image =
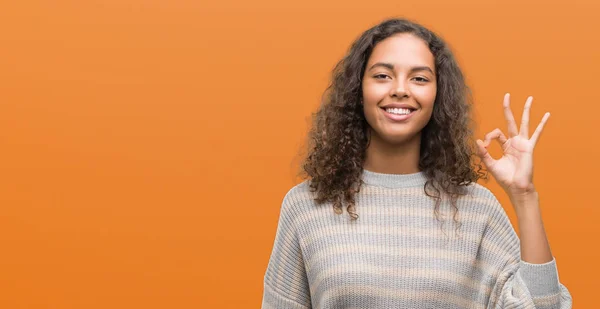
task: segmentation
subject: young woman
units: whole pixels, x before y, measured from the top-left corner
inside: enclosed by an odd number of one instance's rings
[[[504,98],[504,112],[508,125],[507,137],[498,128],[476,142],[472,138],[469,95],[462,73],[447,45],[437,35],[420,25],[404,19],[389,19],[364,32],[334,69],[332,84],[328,88],[309,135],[310,147],[303,169],[308,179],[292,188],[283,199],[275,241],[264,279],[262,308],[572,308],[571,294],[559,281],[556,262],[551,252],[544,229],[536,189],[533,183],[533,149],[550,114],[545,115],[533,134],[529,133],[529,114],[532,98],[527,99],[520,126],[516,123],[510,108],[508,93]],[[518,238],[504,210],[492,193],[475,182],[484,176],[483,164],[509,196],[518,218],[520,234]],[[486,150],[495,138],[501,143],[504,155],[496,161]]]

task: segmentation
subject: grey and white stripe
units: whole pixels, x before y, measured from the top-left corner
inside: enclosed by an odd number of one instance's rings
[[[262,308],[330,308],[334,309],[369,308],[572,308],[571,294],[559,281],[555,260],[545,264],[530,264],[521,260],[519,240],[504,210],[492,193],[481,185],[475,184],[469,186],[469,194],[458,200],[458,220],[463,224],[458,231],[453,221],[451,208],[447,200],[441,204],[440,215],[444,221],[443,225],[434,217],[434,200],[424,194],[423,189],[426,179],[423,173],[404,175],[381,174],[363,170],[364,184],[356,197],[356,210],[361,218],[352,222],[347,214],[335,215],[331,205],[315,205],[307,180],[295,186],[284,196],[273,248],[265,275]]]

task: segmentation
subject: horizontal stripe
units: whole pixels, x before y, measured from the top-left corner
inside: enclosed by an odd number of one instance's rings
[[[320,306],[321,303],[325,303],[330,299],[334,297],[347,297],[359,295],[362,297],[379,299],[383,298],[389,300],[388,303],[423,301],[432,300],[437,300],[450,305],[454,308],[457,306],[461,308],[484,308],[484,305],[478,306],[473,300],[459,297],[454,294],[448,293],[441,291],[418,291],[417,294],[414,290],[406,289],[394,289],[378,288],[377,290],[373,290],[370,286],[357,286],[333,287],[324,294],[317,304],[317,308],[325,308],[324,306]]]
[[[568,290],[556,280],[556,264],[536,269],[535,282],[548,282],[542,285],[532,283],[530,269],[524,269],[521,278],[520,241],[505,211],[491,192],[484,187],[474,184],[468,187],[469,194],[460,197],[457,202],[458,214],[446,199],[441,203],[436,217],[434,200],[424,194],[423,187],[411,187],[407,182],[414,176],[388,175],[375,179],[380,174],[372,173],[370,180],[374,185],[364,185],[355,197],[358,220],[350,220],[344,207],[342,216],[334,214],[331,203],[317,205],[306,181],[289,190],[283,200],[275,241],[265,276],[265,294],[262,308],[328,308],[332,309],[414,307],[449,308],[525,308],[571,308],[572,302]],[[532,298],[531,290],[536,295],[550,296]],[[386,180],[394,182],[387,186]],[[560,289],[561,294],[552,294]]]
[[[386,279],[397,280],[408,280],[416,278],[423,279],[430,279],[441,280],[451,284],[456,284],[464,288],[469,289],[471,294],[481,294],[488,295],[491,291],[491,287],[482,285],[480,280],[475,280],[464,275],[446,270],[439,269],[421,268],[401,269],[371,265],[362,263],[356,265],[340,264],[319,272],[317,276],[311,280],[311,293],[316,294],[316,291],[320,289],[324,279],[328,277],[352,273],[354,274],[356,268],[358,273],[364,274],[368,276],[381,276],[382,280]],[[377,289],[380,287],[372,287]]]

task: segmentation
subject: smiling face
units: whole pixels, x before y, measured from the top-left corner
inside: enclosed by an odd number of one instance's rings
[[[363,101],[365,117],[372,130],[372,139],[392,144],[402,144],[420,137],[421,131],[430,120],[437,91],[434,61],[434,57],[427,45],[423,40],[411,34],[405,33],[399,33],[384,39],[375,46],[368,60],[362,82]]]

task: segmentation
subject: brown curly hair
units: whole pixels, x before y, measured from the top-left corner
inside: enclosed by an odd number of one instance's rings
[[[423,129],[420,150],[419,169],[423,172],[427,179],[424,189],[425,194],[436,200],[434,212],[439,221],[439,205],[443,198],[449,198],[454,210],[455,222],[458,209],[456,203],[459,196],[466,194],[465,187],[481,178],[487,178],[482,165],[476,154],[475,144],[472,135],[473,125],[470,115],[472,101],[470,91],[466,85],[463,74],[448,46],[439,36],[419,24],[403,18],[395,18],[386,20],[366,31],[352,44],[346,56],[337,63],[332,72],[332,81],[323,94],[321,106],[312,116],[313,124],[308,135],[308,153],[302,164],[300,174],[304,178],[310,178],[310,191],[316,193],[315,201],[319,204],[330,202],[336,214],[341,214],[343,202],[347,203],[347,210],[353,221],[358,218],[355,207],[355,194],[359,191],[362,184],[361,177],[369,143],[368,126],[361,103],[362,95],[362,80],[367,62],[376,44],[392,35],[400,33],[410,33],[426,42],[435,59],[435,69],[437,73],[437,93],[431,119]]]

